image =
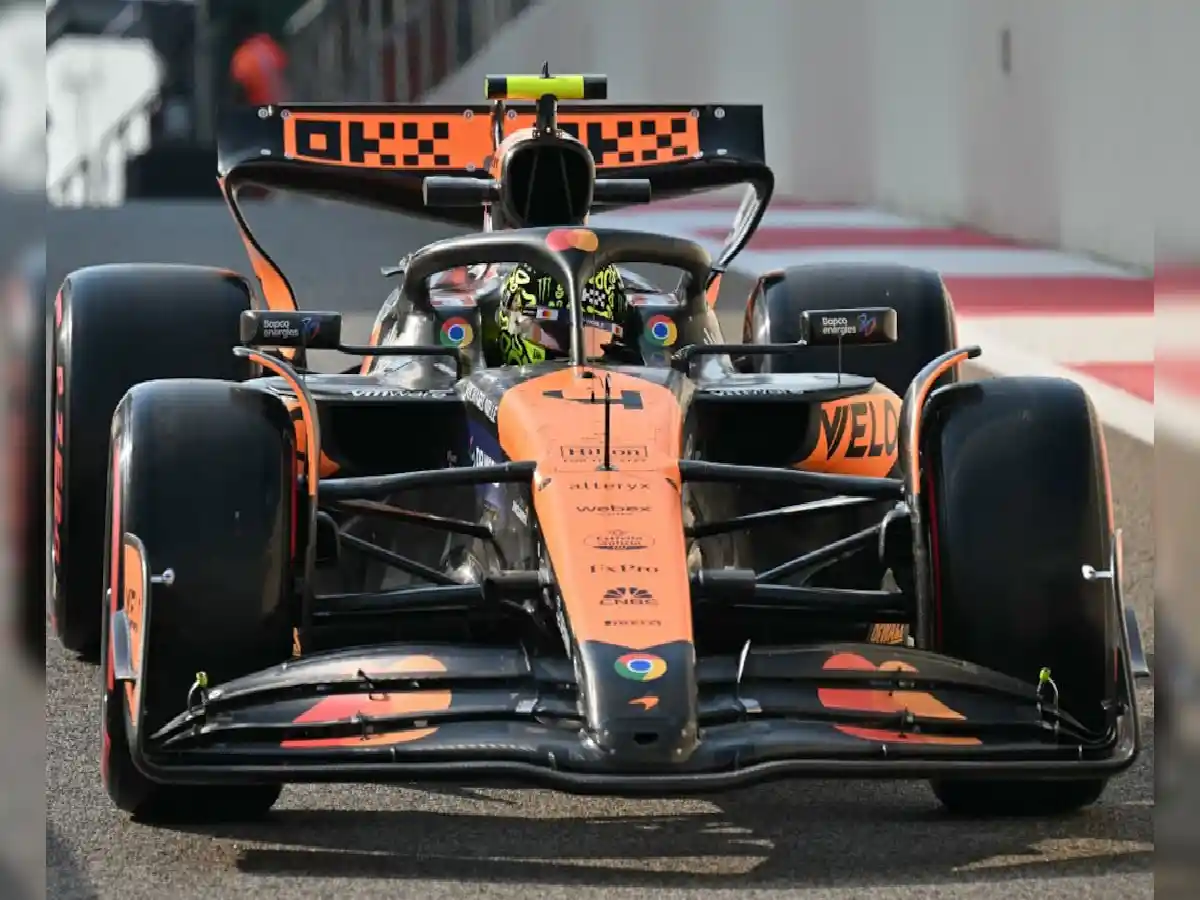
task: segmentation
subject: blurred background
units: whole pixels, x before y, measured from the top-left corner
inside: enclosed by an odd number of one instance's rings
[[[536,72],[545,59],[558,72],[606,72],[615,101],[764,103],[768,160],[776,172],[778,202],[741,263],[744,271],[811,258],[887,258],[933,265],[944,271],[963,319],[963,339],[983,343],[986,371],[1064,374],[1086,385],[1106,425],[1119,524],[1125,531],[1125,591],[1141,620],[1155,681],[1141,696],[1151,738],[1146,760],[1100,808],[1075,825],[981,826],[970,838],[931,826],[920,868],[933,881],[973,880],[972,895],[1149,896],[1154,850],[1163,895],[1194,896],[1200,749],[1200,554],[1195,551],[1200,515],[1200,306],[1200,122],[1193,93],[1200,82],[1200,5],[1193,0],[1055,0],[307,0],[51,0],[0,3],[0,243],[9,324],[2,341],[9,391],[7,497],[10,651],[2,656],[8,790],[0,793],[0,883],[33,896],[160,896],[164,871],[187,891],[326,896],[351,876],[337,869],[299,882],[276,870],[257,882],[227,835],[213,860],[179,836],[162,838],[118,826],[99,793],[90,673],[44,638],[44,603],[44,346],[47,303],[67,271],[107,261],[177,261],[250,269],[215,187],[214,128],[222,105],[307,100],[480,102],[486,72]],[[301,303],[351,312],[360,331],[388,290],[377,270],[442,232],[358,210],[282,201],[257,204],[250,217],[301,291]],[[687,210],[646,210],[640,223],[707,239],[733,212],[716,200]],[[47,792],[37,788],[44,686]],[[851,832],[840,845],[874,846],[879,835]],[[721,315],[737,320],[741,299],[722,297]],[[37,828],[44,802],[50,806],[45,845]],[[330,838],[318,829],[298,840],[318,846]],[[894,864],[884,850],[865,866]],[[845,873],[845,897],[862,888]]]

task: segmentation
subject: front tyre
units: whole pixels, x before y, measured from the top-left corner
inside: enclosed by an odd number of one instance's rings
[[[230,382],[166,380],[139,384],[123,397],[115,412],[109,466],[104,572],[109,601],[103,620],[101,774],[112,803],[142,821],[236,821],[262,816],[280,795],[281,784],[178,784],[152,780],[137,764],[133,748],[184,710],[190,686],[202,670],[215,685],[286,661],[291,652],[291,552],[295,510],[294,433],[284,405],[267,392]],[[130,681],[114,679],[118,646],[113,625],[118,613],[128,622]],[[138,603],[143,568],[152,574],[171,568],[176,575],[171,585],[152,585]],[[145,551],[124,546],[125,534],[136,535]]]
[[[970,817],[1051,817],[1069,814],[1096,803],[1108,784],[1104,777],[1077,780],[1056,781],[1042,780],[936,780],[931,783],[932,790],[939,801],[951,814]]]
[[[1086,581],[1080,569],[1085,565],[1107,570],[1114,557],[1114,532],[1108,472],[1101,430],[1087,395],[1077,383],[1065,379],[1017,377],[957,383],[932,393],[923,416],[921,506],[931,565],[933,650],[1036,685],[1042,668],[1051,670],[1061,708],[1098,740],[1111,730],[1115,713],[1133,693],[1120,663],[1122,615],[1118,586],[1112,581]],[[1096,802],[1109,779],[1095,776],[1064,780],[995,778],[937,779],[932,785],[935,795],[953,813],[983,816],[1066,814]]]

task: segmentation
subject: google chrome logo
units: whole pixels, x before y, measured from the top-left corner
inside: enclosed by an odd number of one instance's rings
[[[644,653],[630,653],[619,658],[614,665],[617,674],[626,679],[641,682],[651,681],[660,678],[667,670],[667,663],[658,656]]]
[[[663,315],[656,315],[646,323],[645,334],[649,342],[655,345],[664,347],[673,345],[677,339],[677,326],[670,317]]]
[[[465,319],[457,317],[448,320],[444,323],[441,330],[440,341],[443,346],[452,347],[461,347],[470,343],[473,337],[473,330],[469,322]]]

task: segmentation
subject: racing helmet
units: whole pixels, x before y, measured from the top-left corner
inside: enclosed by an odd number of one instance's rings
[[[499,319],[503,357],[508,364],[524,364],[565,357],[569,352],[571,340],[570,309],[564,288],[558,281],[522,263],[513,268],[502,286]],[[614,264],[597,271],[586,283],[582,300],[583,322],[588,343],[604,344],[622,338],[626,304],[625,287],[619,270]]]

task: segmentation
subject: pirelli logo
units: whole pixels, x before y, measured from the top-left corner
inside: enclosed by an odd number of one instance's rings
[[[407,113],[402,115],[293,112],[284,120],[284,153],[291,158],[338,165],[379,169],[456,170],[481,168],[490,150],[489,126],[485,116],[451,118],[442,114]]]

